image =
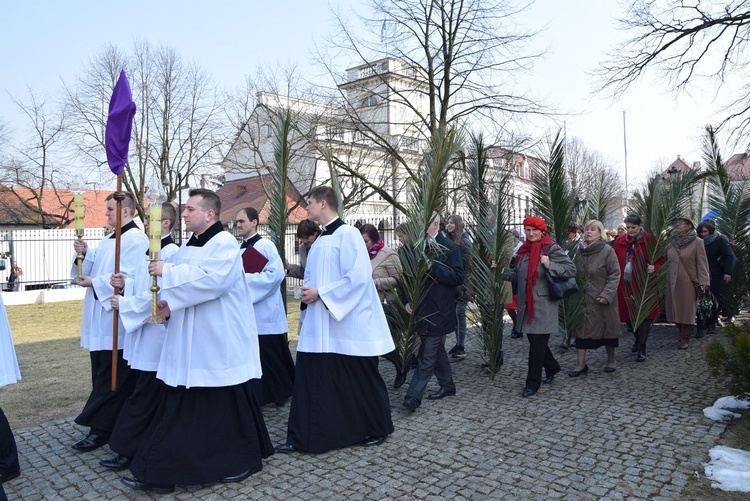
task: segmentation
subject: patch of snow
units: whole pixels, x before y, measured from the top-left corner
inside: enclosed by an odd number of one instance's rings
[[[708,463],[704,463],[706,477],[712,481],[711,486],[725,491],[750,492],[750,452],[723,446],[715,446],[708,452],[711,459]]]

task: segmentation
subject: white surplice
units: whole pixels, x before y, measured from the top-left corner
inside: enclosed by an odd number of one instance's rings
[[[92,287],[88,287],[84,299],[81,336],[81,346],[91,351],[112,350],[113,318],[113,310],[110,304],[110,298],[115,291],[109,282],[114,271],[115,253],[115,239],[106,236],[95,249],[89,248],[82,263],[82,275],[92,277]],[[121,233],[120,264],[120,273],[125,274],[125,286],[122,292],[125,297],[133,294],[133,283],[138,267],[142,266],[145,253],[150,245],[146,234],[135,227]],[[124,329],[122,322],[118,324],[118,349],[123,349]],[[71,272],[71,278],[77,277],[77,268],[74,257]]]
[[[16,383],[21,378],[11,333],[4,304],[0,294],[0,386]]]
[[[150,289],[153,283],[153,278],[148,273],[149,256],[144,254],[142,265],[139,269],[134,281],[134,295],[120,298],[119,305],[119,315],[126,333],[123,345],[123,357],[132,368],[144,371],[156,372],[157,370],[166,333],[166,324],[143,323],[145,319],[152,314],[152,293]],[[179,247],[173,243],[163,246],[160,252],[161,260],[166,261],[178,251]],[[160,286],[161,279],[159,277],[156,284]]]
[[[221,231],[201,246],[188,246],[186,241],[163,267],[161,286],[161,298],[169,304],[171,316],[167,323],[166,336],[156,376],[170,386],[201,387],[219,387],[236,385],[261,376],[261,370],[255,317],[236,239],[229,232]]]
[[[362,237],[357,228],[343,224],[330,235],[319,236],[311,247],[306,266],[304,285],[318,288],[319,300],[308,305],[302,325],[297,351],[315,353],[333,353],[356,356],[379,356],[393,351],[395,347],[388,326],[372,277],[372,270],[368,253]]]
[[[261,238],[252,246],[269,261],[259,273],[246,273],[245,277],[250,290],[256,319],[257,330],[259,335],[269,335],[282,334],[288,332],[288,324],[282,296],[280,286],[285,277],[285,271],[282,260],[276,247],[269,239]],[[244,253],[246,249],[241,249],[240,253]]]

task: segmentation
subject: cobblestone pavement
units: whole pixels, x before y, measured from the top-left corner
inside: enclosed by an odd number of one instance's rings
[[[173,495],[157,496],[166,499],[465,499],[478,500],[494,498],[517,499],[677,499],[689,476],[702,472],[702,463],[726,425],[705,419],[701,411],[723,395],[717,383],[709,377],[703,354],[706,342],[715,336],[692,340],[689,350],[678,350],[674,326],[658,325],[653,328],[646,362],[637,364],[630,350],[632,335],[624,336],[617,351],[618,367],[615,373],[606,374],[604,349],[588,353],[589,373],[573,379],[566,374],[575,367],[575,350],[560,352],[556,347],[561,339],[553,336],[553,351],[564,369],[550,385],[543,385],[537,396],[521,398],[526,369],[528,340],[505,337],[505,362],[494,385],[481,373],[479,348],[469,342],[466,359],[453,364],[457,395],[438,401],[424,400],[422,406],[411,416],[401,405],[407,387],[391,389],[395,371],[389,363],[381,360],[381,371],[390,389],[395,431],[381,447],[353,447],[321,454],[277,454],[266,460],[263,470],[241,483],[177,487]],[[4,485],[9,499],[151,499],[151,494],[132,491],[119,481],[130,473],[104,471],[97,462],[112,455],[107,446],[86,455],[73,452],[69,446],[86,431],[73,423],[71,418],[15,431],[23,476]],[[288,405],[280,408],[264,407],[264,415],[273,443],[285,442]],[[428,393],[437,387],[433,377]]]

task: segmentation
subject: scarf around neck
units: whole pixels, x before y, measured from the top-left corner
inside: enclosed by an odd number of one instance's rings
[[[384,246],[384,242],[383,240],[379,240],[379,241],[372,245],[368,250],[369,256],[371,260],[375,258],[378,253]]]
[[[538,241],[532,243],[527,241],[518,249],[517,256],[525,254],[529,255],[527,271],[526,288],[527,318],[527,323],[531,324],[534,314],[534,301],[533,290],[538,278],[538,266],[543,247],[545,248],[554,243],[547,233],[543,233],[542,238]]]
[[[713,243],[718,237],[721,234],[717,231],[713,231],[715,232],[710,234],[707,237],[703,238],[704,245],[708,245]]]
[[[693,230],[688,230],[685,234],[679,235],[674,239],[673,243],[676,248],[681,249],[697,238],[697,233]]]

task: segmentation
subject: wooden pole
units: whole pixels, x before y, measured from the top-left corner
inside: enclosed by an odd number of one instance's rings
[[[125,194],[122,191],[122,175],[117,175],[117,191],[112,195],[116,202],[116,217],[115,240],[115,253],[114,274],[119,273],[120,265],[120,259],[122,212],[122,202],[125,198]],[[112,347],[111,390],[116,392],[117,384],[118,350],[118,328],[119,320],[118,309],[113,309],[113,326]],[[119,295],[120,291],[118,287],[114,287],[113,295]]]

